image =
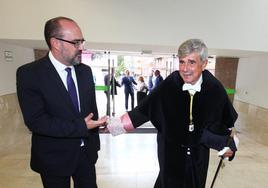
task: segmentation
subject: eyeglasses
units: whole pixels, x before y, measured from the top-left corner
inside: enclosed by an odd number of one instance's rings
[[[82,44],[82,47],[85,43],[85,40],[83,39],[79,39],[71,41],[59,38],[55,37],[57,40],[63,41],[71,44],[74,45],[75,48],[79,48]]]

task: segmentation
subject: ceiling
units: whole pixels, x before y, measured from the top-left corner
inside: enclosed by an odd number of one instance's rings
[[[87,42],[85,46],[86,49],[89,49],[94,52],[107,51],[114,54],[128,55],[159,56],[172,56],[176,54],[177,46],[166,46],[154,45],[132,44],[107,43],[101,43]],[[268,52],[251,51],[223,49],[209,49],[209,55],[225,57],[239,57],[237,58],[249,57],[268,54]],[[0,39],[0,42],[8,44],[13,45],[34,49],[47,49],[47,46],[44,40],[30,40],[22,39],[17,40],[15,39]]]

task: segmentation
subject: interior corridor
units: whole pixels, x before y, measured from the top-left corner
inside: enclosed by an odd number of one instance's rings
[[[158,165],[156,153],[156,134],[127,134],[113,137],[109,134],[101,134],[101,150],[99,153],[99,159],[97,163],[97,179],[99,188],[152,188],[158,173]],[[25,127],[17,104],[15,95],[3,98],[0,98],[1,109],[0,134],[0,188],[40,188],[42,187],[39,175],[31,170],[29,166],[30,150],[31,141],[30,140],[31,134]],[[262,137],[251,134],[257,126],[267,126],[268,116],[263,116],[259,119],[257,116],[246,115],[245,106],[236,104],[235,106],[239,111],[239,118],[237,122],[237,126],[240,132],[239,135],[240,141],[239,150],[233,162],[225,162],[225,167],[220,171],[219,175],[214,188],[265,188],[268,184],[268,150],[267,145],[261,143],[258,139]],[[216,152],[212,151],[208,176],[207,181],[207,187],[209,187],[218,164],[219,158],[216,156]],[[267,129],[258,128],[259,134],[261,131],[263,136],[262,140],[267,139]],[[254,112],[250,110],[251,115]]]

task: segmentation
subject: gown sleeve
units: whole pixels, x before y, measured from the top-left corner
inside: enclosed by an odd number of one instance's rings
[[[230,147],[231,150],[235,153],[237,150],[237,148],[233,138],[229,135],[231,135],[231,128],[234,127],[234,124],[237,119],[238,115],[230,101],[223,87],[220,87],[219,91],[215,93],[214,94],[215,97],[216,95],[218,100],[213,102],[213,105],[210,106],[210,110],[206,110],[208,112],[206,116],[208,121],[205,122],[205,127],[201,136],[201,144],[205,145],[206,147],[214,149],[218,151],[222,150],[225,147]]]
[[[159,131],[161,131],[161,127],[165,126],[165,116],[163,112],[163,108],[162,103],[163,100],[161,96],[163,88],[162,90],[163,85],[160,85],[159,87],[154,90],[141,101],[141,103],[132,110],[128,112],[128,114],[132,122],[134,127],[136,128],[149,121],[151,121],[154,127]]]

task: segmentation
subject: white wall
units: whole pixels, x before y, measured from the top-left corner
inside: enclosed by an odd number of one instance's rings
[[[76,20],[83,30],[86,40],[90,42],[105,43],[128,44],[163,45],[174,46],[176,49],[180,43],[186,39],[194,37],[203,39],[211,49],[231,49],[261,51],[268,51],[268,40],[262,40],[267,37],[268,29],[268,13],[267,9],[268,5],[268,0],[160,0],[48,0],[44,1],[38,0],[29,0],[25,1],[17,0],[1,0],[0,13],[0,21],[1,25],[0,38],[9,39],[26,39],[43,40],[43,29],[45,21],[53,17],[61,15],[70,17]]]
[[[237,73],[237,77],[236,88],[237,92],[235,96],[235,99],[248,103],[256,105],[261,107],[268,108],[268,102],[267,98],[268,94],[268,83],[267,85],[268,77],[268,56],[257,56],[259,57],[241,58],[239,62]]]
[[[0,92],[0,96],[7,94],[14,93],[16,92],[16,69],[21,65],[30,62],[34,60],[34,54],[33,49],[24,48],[12,45],[8,45],[3,43],[0,43]],[[11,51],[13,56],[13,61],[8,63],[5,59],[4,55],[4,51]]]
[[[104,43],[160,45],[170,45],[176,47],[183,40],[190,37],[196,37],[204,39],[209,48],[222,49],[232,49],[268,52],[268,40],[266,40],[268,31],[268,13],[267,9],[268,5],[268,0],[202,0],[113,0],[29,0],[25,1],[17,0],[1,0],[0,13],[0,21],[1,25],[0,34],[0,39],[10,39],[43,40],[43,29],[45,21],[53,17],[62,15],[75,19],[81,27],[83,31],[85,39],[90,42]],[[242,101],[268,108],[268,100],[265,99],[268,93],[265,81],[268,80],[266,71],[268,67],[267,61],[268,57],[240,58],[237,76],[237,93],[235,97]],[[0,56],[0,95],[15,92],[15,74],[16,68],[20,65],[33,60],[33,50],[15,46],[11,46],[0,44],[1,49]],[[6,63],[3,58],[3,50],[13,50],[14,62],[10,63]]]

